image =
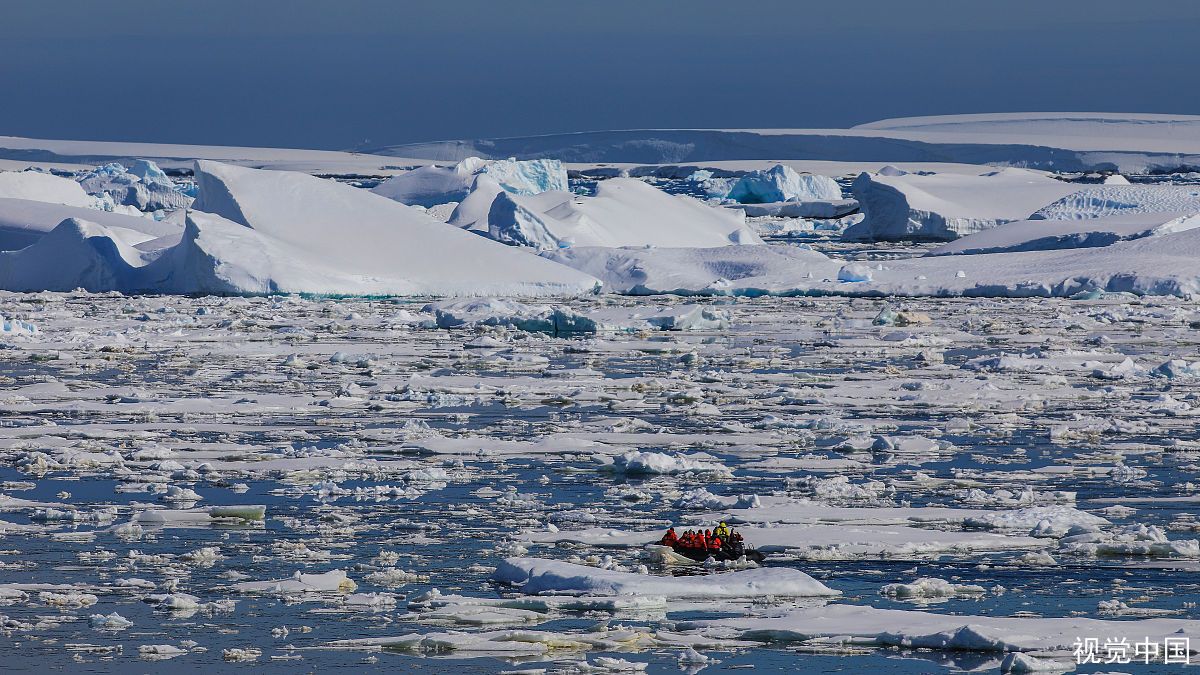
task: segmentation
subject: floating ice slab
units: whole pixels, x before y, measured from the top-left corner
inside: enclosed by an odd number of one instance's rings
[[[1020,169],[1005,169],[979,176],[947,174],[908,174],[892,175],[863,173],[853,183],[853,192],[865,215],[864,221],[845,230],[844,238],[858,240],[950,240],[990,228],[1002,223],[1026,218],[1042,206],[1077,191],[1079,186],[1068,184],[1039,173]]]
[[[678,599],[691,598],[750,598],[767,596],[798,597],[814,596],[831,597],[841,594],[800,571],[789,568],[765,568],[693,577],[665,577],[600,569],[557,561],[532,558],[507,558],[499,564],[493,577],[498,581],[513,585],[528,594],[549,593],[576,593],[586,595],[647,595]]]
[[[436,655],[450,653],[460,657],[499,656],[504,657],[537,656],[553,651],[565,652],[578,651],[626,651],[655,646],[658,642],[650,631],[633,628],[617,628],[571,633],[522,629],[474,632],[470,633],[454,631],[447,632],[415,633],[396,636],[343,640],[326,643],[326,647],[340,649],[383,649]]]
[[[328,572],[316,574],[307,574],[297,571],[291,578],[254,582],[242,582],[231,585],[234,590],[242,593],[277,594],[283,595],[313,593],[351,593],[357,588],[357,584],[349,578],[344,570],[332,570]]]

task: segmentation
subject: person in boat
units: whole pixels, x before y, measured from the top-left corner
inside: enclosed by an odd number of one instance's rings
[[[662,545],[671,547],[675,546],[680,542],[673,527],[670,527],[659,543]]]
[[[713,532],[714,536],[721,538],[723,540],[729,540],[731,532],[725,521],[721,521],[718,526]]]
[[[720,554],[722,546],[722,541],[720,537],[714,536],[709,539],[707,548],[710,554]]]
[[[739,538],[732,540],[730,547],[731,554],[735,559],[744,556],[746,552],[744,542]]]

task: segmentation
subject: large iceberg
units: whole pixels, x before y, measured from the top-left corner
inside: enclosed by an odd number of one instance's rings
[[[492,242],[436,221],[416,210],[356,188],[300,173],[256,170],[203,161],[195,165],[201,194],[182,234],[131,244],[120,229],[78,219],[67,220],[29,247],[0,255],[0,287],[12,290],[70,290],[195,293],[276,293],[436,295],[555,295],[594,291],[596,279],[528,253]]]
[[[501,189],[490,177],[480,176],[475,182],[475,192],[461,203],[449,221],[453,225],[473,230],[504,243],[549,250],[579,246],[661,246],[714,247],[735,244],[761,244],[762,240],[746,226],[743,213],[711,207],[690,197],[670,195],[637,179],[616,178],[598,182],[595,197],[584,197],[561,191],[552,191],[530,196],[515,195]]]
[[[813,174],[800,174],[787,165],[779,164],[768,170],[758,170],[750,172],[741,177],[732,186],[726,197],[741,203],[754,204],[793,201],[834,201],[843,199],[841,188],[833,179],[823,175]]]
[[[405,204],[428,207],[464,199],[471,192],[476,176],[487,175],[504,191],[518,195],[531,195],[549,191],[568,191],[567,173],[559,160],[541,159],[520,161],[513,159],[489,161],[470,156],[452,167],[425,166],[388,179],[373,189],[375,193]]]
[[[976,176],[955,174],[913,174],[896,171],[882,171],[876,174],[863,173],[853,183],[852,190],[865,215],[864,220],[846,230],[843,237],[854,240],[951,240],[1008,222],[1027,218],[1041,207],[1079,190],[1079,186],[1059,181],[1038,172],[1009,168]]]

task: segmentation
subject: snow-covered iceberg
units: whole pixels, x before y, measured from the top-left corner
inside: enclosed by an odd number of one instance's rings
[[[560,295],[594,291],[598,282],[593,278],[524,252],[483,239],[436,221],[416,210],[362,190],[300,173],[250,169],[202,161],[195,166],[201,193],[181,235],[130,245],[117,229],[78,219],[66,220],[32,246],[6,254],[0,269],[0,287],[12,290],[72,290],[195,293],[276,293],[436,295]]]
[[[1027,218],[1041,207],[1079,190],[1079,186],[1059,181],[1037,172],[1009,168],[977,176],[956,174],[914,174],[899,172],[862,173],[853,183],[852,192],[860,204],[865,217],[863,221],[847,229],[843,237],[853,240],[951,240],[1008,222]]]
[[[746,226],[743,214],[710,206],[689,197],[670,195],[638,179],[616,178],[599,182],[594,197],[584,197],[561,191],[552,191],[530,196],[515,195],[498,188],[495,183],[482,176],[475,183],[475,191],[460,204],[450,219],[450,224],[473,230],[504,243],[549,250],[579,246],[669,246],[712,247],[736,244],[762,244],[761,239]]]
[[[202,161],[195,167],[201,194],[194,207],[238,223],[299,253],[322,269],[335,271],[347,281],[341,291],[322,282],[309,285],[308,292],[367,292],[401,294],[458,295],[536,295],[571,294],[593,290],[596,281],[517,250],[498,245],[441,223],[414,209],[346,185],[294,172],[262,171]],[[299,273],[307,267],[301,260],[293,260],[289,265]]]
[[[487,175],[504,191],[519,195],[531,195],[549,191],[565,191],[569,190],[566,171],[558,160],[542,159],[518,161],[514,159],[498,160],[484,160],[474,157],[469,157],[450,167],[425,166],[388,179],[373,189],[375,193],[405,204],[428,207],[464,199],[471,190],[476,176]]]

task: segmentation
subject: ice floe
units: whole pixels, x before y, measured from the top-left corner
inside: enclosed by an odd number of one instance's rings
[[[789,568],[766,568],[736,571],[698,577],[666,577],[600,569],[558,561],[532,558],[507,558],[499,564],[494,576],[497,581],[511,585],[528,594],[631,595],[656,596],[679,599],[714,598],[797,597],[831,597],[841,594],[798,570]]]

